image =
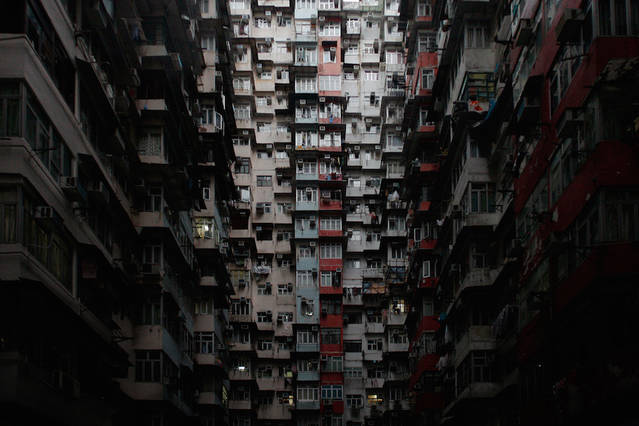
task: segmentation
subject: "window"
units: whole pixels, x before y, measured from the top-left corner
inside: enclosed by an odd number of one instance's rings
[[[342,372],[343,368],[343,357],[341,356],[327,356],[327,358],[323,366],[323,370],[329,372]]]
[[[336,91],[341,90],[341,75],[327,75],[329,76],[321,75],[319,81],[319,86],[320,84],[319,90],[324,91]]]
[[[466,23],[465,40],[465,48],[485,48],[489,47],[488,23],[483,21],[469,21]]]
[[[389,216],[388,223],[388,230],[391,231],[404,231],[406,222],[404,217],[400,216],[392,215],[394,216]]]
[[[305,93],[314,93],[317,89],[316,78],[310,77],[305,78],[296,78],[295,84],[296,86],[295,88],[296,92]]]
[[[425,89],[429,90],[432,89],[434,81],[434,70],[432,69],[422,68],[422,72],[421,89]]]
[[[263,17],[256,17],[255,20],[255,27],[258,28],[270,28],[271,24],[271,20]]]
[[[344,352],[361,352],[362,350],[362,341],[360,340],[344,340]]]
[[[361,395],[346,395],[346,406],[349,408],[361,408],[363,405],[363,399]]]
[[[342,222],[341,218],[337,217],[322,217],[320,221],[320,229],[325,230],[341,230],[342,228]]]
[[[337,22],[330,22],[325,24],[320,26],[319,36],[328,37],[340,36],[340,24]]]
[[[301,386],[297,386],[297,401],[319,401],[319,390],[317,387]]]
[[[424,52],[435,51],[437,47],[436,39],[436,35],[433,33],[420,33],[418,40],[418,46],[419,52]]]
[[[296,282],[297,287],[300,288],[313,288],[315,287],[315,283],[311,271],[297,271]]]
[[[284,296],[293,294],[292,293],[292,285],[288,284],[278,284],[277,290],[277,294],[280,296]]]
[[[215,50],[216,42],[215,36],[211,35],[202,35],[201,38],[201,46],[203,50],[211,50],[211,51]]]
[[[246,92],[246,91],[250,91],[251,87],[251,82],[249,78],[247,78],[237,77],[233,79],[233,87],[235,91]]]
[[[327,46],[323,47],[323,55],[322,57],[323,63],[336,63],[336,47],[334,46]]]
[[[367,350],[370,351],[382,351],[383,347],[383,339],[381,338],[369,338],[367,341]]]
[[[317,344],[318,342],[318,334],[315,332],[303,330],[304,331],[298,331],[297,334],[297,343],[306,344]]]
[[[321,328],[321,344],[328,344],[339,345],[341,342],[341,329]]]
[[[201,0],[200,4],[201,6],[201,13],[204,14],[208,14],[209,12],[209,0]]]
[[[471,213],[495,213],[495,185],[488,183],[471,183],[470,188]]]
[[[363,371],[362,367],[344,367],[344,377],[359,378],[363,377]],[[355,352],[357,351],[353,351],[351,352]]]
[[[493,381],[492,359],[493,355],[490,351],[472,351],[462,362],[456,371],[457,377],[457,392],[459,393],[463,391],[469,384],[477,382],[489,382]]]
[[[161,378],[161,351],[157,350],[136,350],[135,373],[135,380],[138,382],[160,382]]]
[[[20,85],[16,82],[0,82],[0,136],[18,136],[20,133]]]
[[[431,4],[429,0],[419,0],[417,7],[417,16],[431,16],[432,12],[431,11]]]
[[[271,187],[272,185],[272,176],[261,175],[257,175],[257,186],[260,187]]]
[[[250,120],[251,116],[250,109],[250,105],[242,104],[235,104],[234,102],[233,106],[234,112],[236,119],[241,120]]]
[[[342,256],[342,244],[322,244],[320,248],[320,258],[325,259],[340,259]]]
[[[257,350],[266,351],[271,351],[273,348],[273,344],[271,340],[267,340],[261,339],[258,342],[257,346]]]
[[[271,295],[272,293],[272,287],[270,283],[266,283],[262,284],[258,284],[257,289],[258,295]],[[258,312],[258,318],[259,316],[260,312],[259,314]]]
[[[212,332],[194,332],[195,349],[195,353],[210,354],[214,353],[214,340]]]
[[[612,35],[621,36],[628,35],[628,28],[630,28],[631,35],[639,35],[639,2],[632,0],[629,2],[630,8],[630,13],[628,13],[626,0],[599,0],[598,4],[599,20],[599,35],[603,36]]]
[[[341,385],[323,385],[321,389],[322,400],[342,400],[343,386]]]
[[[248,158],[242,157],[238,157],[235,163],[235,173],[238,174],[249,174],[250,172],[250,159]]]
[[[18,195],[16,189],[0,188],[0,243],[15,243],[17,240],[17,209]]]
[[[376,70],[372,70],[368,69],[364,71],[364,80],[367,81],[377,81],[379,78],[379,72]]]

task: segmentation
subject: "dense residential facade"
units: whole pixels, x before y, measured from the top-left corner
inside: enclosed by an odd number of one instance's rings
[[[55,1],[23,0],[6,3],[0,23],[0,99],[0,189],[2,229],[0,237],[0,382],[1,424],[118,424],[175,425],[202,421],[203,425],[229,424],[227,401],[229,387],[225,337],[231,287],[224,256],[230,214],[227,202],[236,197],[229,166],[233,160],[231,136],[234,130],[229,55],[222,23],[229,20],[222,3],[211,1],[205,14],[195,1]]]
[[[15,0],[4,6],[0,27],[0,424],[206,425],[296,425],[301,426],[438,425],[629,424],[636,418],[632,397],[639,393],[635,362],[637,355],[639,200],[639,6],[638,0],[485,1],[399,0]]]
[[[403,327],[409,307],[403,293],[406,245],[406,204],[399,199],[400,185],[404,176],[402,130],[405,63],[399,1],[239,1],[228,2],[234,36],[231,49],[236,56],[233,80],[236,124],[234,180],[241,195],[234,207],[230,245],[235,258],[229,267],[236,294],[232,297],[230,350],[233,355],[230,406],[233,425],[268,424],[328,425],[361,424],[399,424],[409,413],[407,386],[408,337]]]
[[[638,328],[632,312],[637,306],[636,248],[638,161],[637,95],[639,15],[637,2],[582,1],[436,2],[429,4],[404,2],[401,16],[413,25],[406,40],[409,67],[405,116],[407,184],[403,195],[408,202],[411,228],[409,285],[417,307],[410,319],[412,373],[410,384],[416,418],[423,424],[623,424],[635,417],[629,397],[639,389],[631,359],[637,355],[637,344],[624,333]],[[432,48],[420,49],[422,37],[432,39]]]

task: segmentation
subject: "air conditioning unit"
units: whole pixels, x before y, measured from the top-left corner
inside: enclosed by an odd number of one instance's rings
[[[286,146],[285,144],[285,149],[290,150],[292,149],[292,145],[291,144],[287,144]]]
[[[354,151],[360,151],[360,146],[356,145],[355,147],[354,145]]]
[[[311,329],[313,331],[318,331],[319,329],[319,327],[315,325],[316,326],[312,326]]]
[[[317,19],[321,22],[324,22],[325,20],[325,16],[321,16]]]
[[[319,97],[319,102],[325,102],[326,98],[325,100],[325,97]]]
[[[247,330],[249,329],[249,325],[247,324],[242,324],[241,327],[242,330]]]
[[[264,12],[265,14],[265,16],[271,16],[271,11],[268,10]]]
[[[578,128],[584,123],[583,110],[579,108],[567,108],[561,117],[557,125],[557,133],[560,138],[564,138],[576,135]]]
[[[336,273],[341,273],[342,272],[342,268],[336,268],[336,272],[335,270]]]
[[[310,247],[314,247],[316,246],[316,242],[315,241],[311,241],[310,243],[309,241],[309,245]]]
[[[300,99],[299,104],[302,105],[306,105],[306,99]]]

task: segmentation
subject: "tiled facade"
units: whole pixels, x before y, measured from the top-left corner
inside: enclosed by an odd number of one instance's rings
[[[235,115],[238,130],[234,138],[236,160],[234,179],[240,193],[232,220],[231,247],[236,258],[230,267],[236,292],[232,299],[232,335],[230,348],[237,360],[231,371],[231,409],[233,425],[265,424],[338,425],[403,421],[408,413],[407,368],[408,338],[403,327],[409,307],[402,290],[406,264],[406,204],[399,200],[400,185],[404,176],[402,130],[405,61],[403,45],[404,33],[399,21],[399,2],[387,1],[233,1],[228,4],[233,28]]]

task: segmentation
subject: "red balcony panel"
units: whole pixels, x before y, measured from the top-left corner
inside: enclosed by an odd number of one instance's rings
[[[416,369],[409,379],[409,389],[412,389],[419,379],[424,372],[430,371],[433,372],[438,370],[436,366],[439,360],[440,356],[437,354],[427,354],[420,359],[417,363]]]
[[[340,90],[320,90],[318,94],[321,97],[341,97],[342,95]]]
[[[333,63],[322,63],[318,64],[318,75],[336,75],[340,73],[342,68],[342,64],[339,60],[341,54],[339,46],[337,46],[336,53],[337,62]],[[341,95],[336,95],[339,96]]]
[[[438,283],[438,277],[428,277],[420,279],[419,288],[436,288]]]
[[[421,163],[420,166],[420,173],[426,173],[439,172],[440,168],[440,164],[438,163]]]
[[[326,230],[320,229],[319,232],[319,237],[342,237],[343,235],[343,231],[341,230]]]
[[[340,146],[319,146],[318,149],[323,152],[340,152],[342,151],[342,147]],[[327,95],[325,96],[329,96],[331,95]],[[323,96],[325,95],[320,95]]]
[[[322,401],[320,409],[321,409],[321,412],[325,412],[329,413],[330,412],[338,414],[343,414],[344,410],[344,401],[338,400],[334,400],[332,401]]]
[[[431,202],[429,201],[421,201],[419,205],[417,210],[421,212],[425,212],[429,211],[431,206]]]
[[[335,414],[343,414],[344,412],[344,401],[342,400],[336,400],[338,401],[333,401],[332,405],[332,409]]]
[[[320,210],[342,210],[342,202],[341,200],[321,199],[320,204]]]
[[[341,294],[343,293],[343,289],[341,285],[337,286],[320,286],[320,292],[319,290],[320,295]]]
[[[419,340],[421,336],[424,332],[436,332],[440,329],[440,324],[436,316],[423,316],[415,334],[411,341],[409,348],[409,351],[412,351],[413,344]]]
[[[338,269],[339,268],[343,268],[343,259],[339,258],[341,259],[321,259],[319,260],[320,266],[320,270],[323,271],[334,271]]]
[[[435,239],[423,239],[425,240],[421,240],[419,245],[419,249],[428,250],[434,250],[437,244],[437,240]]]
[[[634,243],[620,243],[602,246],[594,250],[574,272],[557,287],[554,296],[554,312],[560,312],[580,293],[589,286],[598,284],[602,286],[613,281],[613,277],[626,277],[631,281],[639,275],[636,264],[637,259],[639,259],[639,248]]]
[[[422,412],[426,410],[438,410],[443,408],[444,404],[443,398],[441,394],[436,392],[425,392],[416,394],[416,404],[415,409],[417,413]]]
[[[342,345],[340,344],[320,344],[320,352],[322,353],[337,352],[342,352],[343,350]]]
[[[327,372],[321,371],[321,375],[320,379],[321,383],[326,385],[331,384],[343,384],[344,382],[343,373],[339,372]],[[327,353],[323,353],[322,351],[322,355],[335,356],[343,356],[343,352]]]
[[[319,118],[319,124],[342,124],[342,122],[341,117],[334,117],[330,118]]]
[[[329,173],[325,174],[319,174],[319,179],[320,181],[335,182],[342,182],[343,180],[343,175],[340,173],[333,173],[327,174]]]
[[[322,312],[320,319],[320,326],[323,328],[342,328],[343,324],[343,316],[340,314],[326,314],[325,316]],[[341,288],[339,293],[342,293]],[[331,349],[327,349],[328,351],[333,350]],[[326,288],[332,288],[331,286]],[[330,345],[324,345],[327,346],[332,346]],[[338,349],[334,349],[337,351]],[[342,345],[335,345],[338,346]]]
[[[564,112],[566,108],[581,107],[585,99],[587,99],[592,87],[604,68],[611,59],[629,58],[639,56],[639,39],[635,37],[599,37],[593,41],[588,52],[588,60],[583,60],[556,110],[552,115],[552,123],[554,127]],[[547,172],[551,155],[555,148],[556,139],[554,131],[547,131],[547,136],[538,143],[525,168],[515,183],[515,190],[518,195],[515,199],[515,212],[518,213],[523,207],[539,181]],[[559,46],[554,39],[554,32],[550,31],[548,37],[553,37],[553,41],[549,43],[544,42],[534,67],[529,75],[546,75],[553,65]],[[550,113],[548,101],[542,103],[542,117],[548,117]],[[608,158],[592,155],[602,160],[609,160]],[[559,20],[554,20],[556,25]]]
[[[435,125],[434,124],[432,125],[421,125],[417,128],[417,132],[419,133],[423,133],[434,134],[436,129]],[[420,95],[421,93],[421,92],[425,92],[424,90],[420,90]],[[429,92],[430,92],[430,90],[426,91]]]

